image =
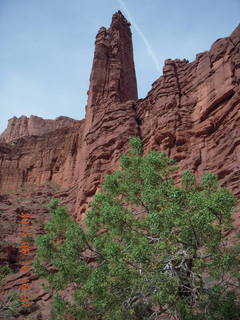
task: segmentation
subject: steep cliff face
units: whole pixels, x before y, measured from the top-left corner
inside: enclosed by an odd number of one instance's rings
[[[76,159],[82,143],[82,137],[84,124],[84,120],[76,120],[66,117],[59,117],[54,120],[48,120],[35,116],[28,118],[24,115],[19,118],[15,117],[9,120],[7,128],[0,137],[0,193],[5,193],[17,190],[24,185],[40,185],[51,182],[59,186],[64,190],[69,189],[73,186],[73,182],[77,174]]]
[[[88,102],[86,110],[86,116],[83,137],[83,141],[79,155],[79,166],[77,184],[78,188],[75,209],[75,217],[79,220],[83,218],[89,202],[92,198],[106,173],[111,171],[116,168],[120,154],[126,149],[129,136],[138,134],[138,126],[136,121],[135,102],[137,98],[137,88],[133,55],[130,25],[120,11],[113,15],[111,25],[109,29],[101,27],[96,37],[95,50],[88,94]]]
[[[27,183],[41,184],[50,181],[60,185],[62,189],[71,189],[70,202],[75,205],[75,213],[79,216],[79,208],[85,211],[89,196],[94,194],[105,173],[116,167],[118,158],[127,144],[128,136],[138,134],[135,112],[135,102],[137,98],[137,88],[133,55],[130,25],[120,11],[113,15],[110,29],[100,28],[96,38],[96,44],[88,94],[88,103],[86,109],[86,120],[78,121],[68,118],[61,117],[54,120],[46,120],[33,116],[29,118],[25,117],[11,119],[7,128],[0,138],[0,165],[1,169],[0,176],[0,191],[4,192],[14,190]]]
[[[239,174],[239,86],[240,71],[239,44],[240,26],[229,37],[217,40],[209,51],[197,55],[196,60],[190,63],[186,60],[166,60],[162,75],[153,85],[146,98],[137,100],[137,88],[134,64],[130,25],[120,11],[113,15],[110,29],[100,28],[97,36],[89,89],[85,120],[79,121],[64,117],[60,117],[55,120],[45,120],[35,116],[10,119],[8,127],[0,137],[0,188],[1,192],[15,189],[24,184],[42,184],[50,180],[65,189],[74,190],[69,201],[75,208],[74,212],[77,218],[81,219],[82,213],[86,211],[87,205],[103,180],[104,174],[117,168],[119,156],[126,148],[129,135],[141,135],[146,150],[153,149],[162,150],[178,160],[181,169],[191,169],[200,176],[204,170],[209,170],[217,173],[224,184],[229,185],[237,196],[240,191],[238,186]]]
[[[0,192],[3,193],[16,190],[20,187],[26,184],[31,184],[40,185],[50,181],[62,187],[63,189],[68,187],[72,184],[76,171],[76,159],[79,148],[80,149],[82,137],[82,128],[84,124],[84,121],[76,121],[75,124],[68,127],[58,129],[41,135],[27,136],[12,140],[8,143],[0,143]]]
[[[22,116],[20,118],[14,117],[8,121],[8,125],[6,129],[0,136],[0,142],[5,142],[7,143],[19,138],[33,135],[40,136],[60,128],[71,127],[76,125],[80,121],[66,117],[62,117],[64,116],[59,117],[54,120],[48,120],[32,115],[30,117]]]
[[[127,150],[129,136],[141,135],[145,152],[151,149],[165,151],[168,155],[177,159],[180,170],[189,169],[196,173],[199,178],[205,170],[217,173],[222,183],[230,188],[236,196],[240,198],[240,25],[229,37],[217,40],[208,51],[197,55],[196,60],[190,63],[186,60],[166,60],[162,76],[156,80],[146,98],[137,100],[137,89],[132,47],[130,25],[119,11],[113,15],[110,29],[100,28],[97,36],[86,109],[86,119],[79,121],[64,117],[53,120],[45,120],[34,116],[11,119],[7,128],[0,138],[0,208],[5,214],[0,217],[1,223],[7,220],[6,215],[13,216],[13,223],[17,224],[17,208],[11,207],[12,195],[2,195],[8,192],[15,192],[21,187],[36,187],[50,183],[57,186],[58,192],[42,192],[43,198],[58,197],[67,205],[72,215],[79,221],[83,219],[93,195],[98,191],[105,175],[118,168],[118,160],[120,155]],[[43,299],[38,295],[35,300],[39,308],[44,311],[42,316],[46,319],[48,306],[46,301],[50,298],[43,294]],[[12,288],[19,288],[19,273],[10,277],[5,288],[5,292]],[[31,273],[33,293],[39,289],[39,280]],[[34,209],[41,218],[42,212],[29,203],[27,208],[23,209],[34,214]],[[239,211],[235,214],[237,225],[239,220]],[[19,190],[19,194],[25,199],[26,195]],[[32,195],[33,202],[39,201]],[[10,236],[14,239],[14,230]],[[12,249],[6,248],[6,252],[16,249]]]
[[[87,207],[87,204],[103,179],[104,174],[116,168],[119,155],[125,150],[129,135],[140,135],[143,140],[145,152],[151,149],[164,151],[170,156],[178,160],[179,168],[191,170],[199,176],[205,171],[211,171],[217,173],[222,183],[228,186],[238,197],[240,193],[239,183],[240,175],[240,161],[239,154],[240,133],[239,129],[240,121],[240,53],[240,29],[239,25],[230,37],[217,40],[209,51],[197,55],[196,60],[190,63],[186,60],[166,60],[162,75],[155,83],[145,99],[120,103],[102,100],[95,108],[89,104],[86,122],[90,124],[85,136],[86,149],[88,153],[83,171],[79,178],[79,189],[75,212],[79,220]],[[96,71],[94,66],[99,65],[97,56],[95,55],[92,74]]]
[[[107,103],[112,102],[118,103],[137,99],[137,88],[135,70],[133,56],[132,39],[130,27],[130,23],[125,18],[119,10],[118,12],[113,15],[111,25],[109,29],[101,27],[97,34],[96,38],[93,65],[90,80],[90,86],[88,94],[88,106],[97,106],[105,102]]]
[[[9,125],[0,138],[0,192],[14,190],[25,184],[43,184],[49,181],[56,183],[64,190],[71,189],[70,203],[74,206],[73,214],[80,220],[89,202],[103,180],[105,174],[117,168],[120,154],[127,149],[128,136],[141,135],[146,151],[152,148],[164,151],[179,161],[180,168],[192,170],[200,176],[206,169],[218,174],[221,181],[232,189],[237,196],[240,192],[239,183],[239,105],[240,61],[239,48],[240,26],[229,37],[217,40],[208,51],[197,55],[196,60],[190,63],[186,60],[166,60],[162,75],[153,85],[146,98],[137,100],[137,88],[133,55],[130,25],[120,11],[113,15],[110,29],[100,28],[96,38],[96,44],[90,82],[85,120],[79,121],[64,117],[53,120],[45,120],[34,116],[9,119]]]
[[[146,150],[153,148],[164,151],[179,161],[180,168],[194,170],[200,177],[205,170],[217,173],[222,183],[231,188],[236,195],[240,196],[239,180],[240,176],[240,85],[240,27],[237,28],[230,37],[217,40],[212,46],[210,50],[197,55],[196,60],[190,63],[186,60],[166,60],[162,76],[155,82],[147,97],[137,103],[137,113],[140,124],[140,130]]]

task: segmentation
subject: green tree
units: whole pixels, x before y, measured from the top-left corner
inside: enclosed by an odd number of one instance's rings
[[[57,320],[64,319],[69,312],[76,319],[124,320],[129,319],[161,319],[238,320],[240,313],[240,302],[234,291],[240,284],[239,262],[240,258],[239,241],[235,238],[234,245],[226,241],[224,234],[231,226],[231,216],[236,203],[235,197],[225,188],[220,187],[215,175],[206,172],[200,183],[196,183],[194,175],[187,171],[183,174],[181,186],[174,183],[175,161],[164,154],[156,151],[143,155],[140,138],[131,138],[130,143],[132,148],[129,153],[121,156],[121,170],[106,176],[102,189],[95,197],[85,220],[85,226],[81,227],[72,220],[63,208],[58,206],[57,200],[53,200],[49,206],[52,216],[46,227],[46,233],[38,238],[38,258],[35,263],[35,268],[38,273],[47,279],[56,292],[52,310],[52,319]],[[59,293],[70,283],[74,287],[72,301],[65,301]],[[46,262],[50,262],[54,267],[47,268]]]

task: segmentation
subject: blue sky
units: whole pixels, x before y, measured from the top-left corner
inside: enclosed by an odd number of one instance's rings
[[[197,53],[208,50],[213,42],[219,38],[228,36],[238,24],[240,19],[240,0],[234,0],[180,0],[94,0],[0,0],[0,108],[1,112],[0,123],[0,133],[7,125],[7,120],[14,116],[28,115],[32,114],[51,119],[63,115],[79,119],[84,118],[86,101],[94,49],[94,44],[96,33],[101,26],[109,26],[112,14],[120,9],[127,18],[131,16],[135,64],[137,76],[139,97],[144,97],[151,88],[151,84],[162,74],[162,68],[165,58],[186,58],[192,61]]]

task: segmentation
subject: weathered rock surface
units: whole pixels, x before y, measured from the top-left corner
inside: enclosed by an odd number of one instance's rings
[[[90,80],[90,86],[88,94],[88,106],[99,106],[100,104],[112,102],[117,103],[137,99],[137,87],[133,55],[132,40],[130,27],[130,23],[125,18],[119,10],[118,12],[113,15],[111,25],[109,29],[101,27],[96,36],[95,49],[92,70]]]
[[[82,220],[93,196],[99,189],[105,174],[117,169],[119,156],[128,148],[128,137],[140,135],[143,141],[145,153],[151,149],[165,151],[168,155],[177,159],[181,171],[187,169],[196,173],[199,178],[205,170],[217,173],[222,184],[230,188],[239,199],[240,195],[240,29],[239,25],[229,37],[217,40],[208,51],[198,54],[195,61],[190,63],[186,60],[166,60],[162,76],[154,82],[146,98],[137,100],[137,89],[133,57],[130,26],[121,13],[117,12],[113,17],[110,29],[100,28],[97,37],[86,110],[86,119],[79,121],[61,117],[55,120],[44,120],[37,117],[11,119],[8,127],[1,137],[0,150],[0,190],[1,194],[31,185],[39,186],[48,183],[54,184],[62,191],[56,195],[61,197],[77,220]],[[15,248],[5,247],[1,261],[7,261]],[[17,280],[20,275],[16,274],[14,280],[8,283],[18,287]],[[235,215],[237,226],[240,222],[238,210]],[[2,202],[12,200],[3,195]],[[39,284],[34,282],[34,289],[38,288]]]
[[[240,121],[240,28],[239,25],[230,37],[217,40],[212,46],[209,52],[205,52],[197,55],[196,60],[191,63],[185,60],[166,60],[162,75],[154,84],[147,97],[137,103],[137,113],[140,124],[140,130],[146,150],[153,148],[164,151],[178,160],[181,169],[189,169],[201,176],[204,170],[215,172],[220,178],[222,183],[228,186],[236,195],[240,196],[239,180],[240,176],[240,133],[239,129]]]
[[[32,271],[32,262],[34,258],[36,250],[35,241],[37,236],[44,233],[44,226],[49,218],[49,214],[46,205],[54,195],[59,195],[56,186],[50,183],[42,186],[27,185],[14,192],[0,196],[1,229],[0,238],[0,266],[6,265],[10,267],[11,273],[1,282],[0,291],[0,319],[17,319],[22,320],[26,319],[28,314],[24,313],[24,308],[19,312],[18,316],[11,317],[7,310],[2,309],[1,306],[9,301],[9,291],[16,291],[20,295],[30,296],[33,301],[30,311],[32,319],[48,319],[50,307],[50,300],[52,293],[44,290],[40,284],[44,282]],[[21,252],[21,244],[24,238],[22,234],[23,230],[23,225],[21,222],[21,213],[29,215],[29,252],[25,254]],[[24,282],[27,282],[29,287],[25,290],[21,289]],[[29,265],[29,270],[20,270],[24,264]]]
[[[21,186],[28,184],[33,184],[40,185],[45,183],[51,181],[63,188],[68,187],[72,184],[75,172],[77,154],[81,144],[82,135],[81,134],[84,121],[77,121],[74,126],[59,129],[37,136],[27,136],[13,140],[8,143],[0,143],[0,165],[1,169],[0,174],[0,192],[6,192],[18,189]]]
[[[75,214],[77,219],[81,219],[87,208],[87,204],[92,198],[106,173],[112,171],[116,168],[119,157],[123,150],[126,149],[129,136],[138,134],[138,126],[136,121],[135,108],[135,102],[137,98],[137,87],[134,64],[130,24],[125,18],[120,11],[113,15],[111,25],[109,29],[101,28],[96,36],[95,49],[92,70],[90,78],[90,85],[88,93],[88,101],[83,135],[84,137],[80,153],[77,199],[75,207]]]
[[[83,170],[79,176],[79,189],[75,212],[79,220],[87,207],[88,202],[96,191],[106,172],[110,172],[117,167],[117,159],[126,147],[127,136],[137,134],[141,136],[143,140],[145,151],[153,149],[164,151],[178,160],[180,169],[188,169],[193,171],[200,177],[204,171],[211,171],[217,173],[222,183],[229,187],[236,195],[240,196],[239,180],[240,176],[240,160],[239,155],[240,133],[239,129],[240,121],[240,28],[239,25],[230,37],[217,40],[212,46],[209,52],[205,52],[197,55],[196,60],[190,63],[186,60],[166,60],[162,75],[153,85],[146,98],[135,101],[130,101],[120,104],[104,101],[94,108],[88,103],[85,124],[88,128],[85,135],[84,143],[86,144],[87,156],[84,163]],[[92,74],[94,71],[95,62],[94,60]]]
[[[54,120],[50,120],[41,118],[37,116],[31,115],[30,117],[22,116],[18,118],[16,117],[11,118],[8,122],[8,125],[6,129],[0,136],[0,142],[5,142],[7,143],[19,138],[33,135],[40,136],[60,128],[71,127],[76,125],[80,121],[63,116],[59,117]]]

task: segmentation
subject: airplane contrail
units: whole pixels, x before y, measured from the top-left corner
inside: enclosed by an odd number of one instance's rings
[[[122,7],[126,14],[128,19],[131,23],[143,41],[146,47],[147,51],[149,55],[152,59],[156,67],[158,72],[160,72],[160,67],[158,59],[151,45],[135,20],[131,14],[124,1],[122,0],[118,0],[118,1]]]

